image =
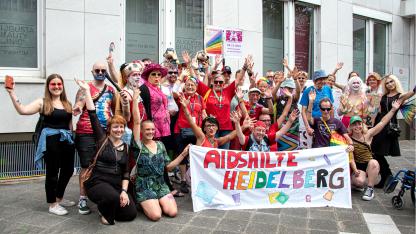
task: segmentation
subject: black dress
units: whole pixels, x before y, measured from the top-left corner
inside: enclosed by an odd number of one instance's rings
[[[371,146],[374,154],[380,156],[386,156],[388,155],[393,156],[401,156],[398,137],[387,135],[387,129],[389,128],[389,124],[386,125],[378,134],[374,136]],[[377,115],[375,121],[375,125],[379,123],[384,116],[392,109],[392,105],[393,101],[399,99],[400,93],[394,96],[390,97],[383,95],[380,102],[380,111]],[[396,112],[390,121],[395,124],[399,123],[398,122],[397,117],[397,110]]]

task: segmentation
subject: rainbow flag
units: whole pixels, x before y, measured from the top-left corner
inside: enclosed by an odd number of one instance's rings
[[[206,43],[205,48],[206,53],[211,54],[222,54],[223,41],[222,40],[222,30],[220,30],[212,36]]]
[[[416,128],[414,120],[415,115],[416,111],[416,99],[412,99],[403,104],[400,108],[400,110],[404,118],[405,122],[411,126],[414,131]]]

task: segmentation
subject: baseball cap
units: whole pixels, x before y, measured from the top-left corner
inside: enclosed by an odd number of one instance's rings
[[[223,69],[222,73],[226,73],[231,74],[232,72],[231,68],[229,66],[225,66]]]
[[[249,89],[248,93],[251,94],[249,93],[256,92],[261,93],[261,91],[257,88],[254,87],[254,88]]]
[[[315,81],[315,80],[328,77],[328,76],[324,70],[318,70],[314,72],[313,75],[313,81]]]
[[[363,122],[362,118],[359,116],[352,116],[350,120],[350,125],[358,121],[361,122]]]
[[[294,89],[296,88],[295,83],[293,79],[285,79],[287,80],[283,81],[281,85],[279,86],[283,88],[285,87]]]

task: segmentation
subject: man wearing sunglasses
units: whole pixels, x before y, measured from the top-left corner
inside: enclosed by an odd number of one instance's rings
[[[77,124],[76,130],[75,145],[80,159],[81,169],[79,178],[82,179],[82,174],[86,171],[92,158],[94,157],[96,149],[95,139],[87,109],[85,107],[85,95],[80,88],[77,93],[73,112],[74,116],[81,114]],[[107,68],[105,63],[98,62],[94,64],[91,72],[94,78],[95,79],[87,84],[90,86],[90,92],[93,99],[100,124],[103,129],[107,129],[107,123],[113,115],[115,107],[115,91],[112,87],[105,84],[105,80],[107,75]],[[80,214],[89,214],[90,210],[87,204],[87,198],[84,187],[82,182],[80,180],[80,197],[78,206]]]
[[[319,101],[319,107],[322,117],[313,117],[311,113],[312,106],[313,101],[315,101],[316,96],[313,92],[309,97],[311,101],[308,106],[307,116],[308,122],[310,126],[314,131],[313,141],[312,148],[328,147],[330,146],[331,132],[335,131],[344,137],[347,141],[349,145],[347,148],[347,152],[352,152],[354,148],[352,147],[353,143],[351,139],[348,134],[347,130],[340,120],[334,118],[331,113],[332,111],[332,101],[328,98],[324,98]]]

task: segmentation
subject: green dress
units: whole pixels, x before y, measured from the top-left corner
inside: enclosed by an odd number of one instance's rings
[[[134,141],[131,150],[137,163],[137,176],[135,185],[136,187],[136,192],[137,202],[142,202],[151,199],[159,199],[170,193],[170,191],[164,180],[164,174],[165,166],[171,161],[162,142],[156,141],[157,145],[157,150],[155,155],[144,145],[140,143],[140,146]],[[142,147],[141,152],[140,147]]]

